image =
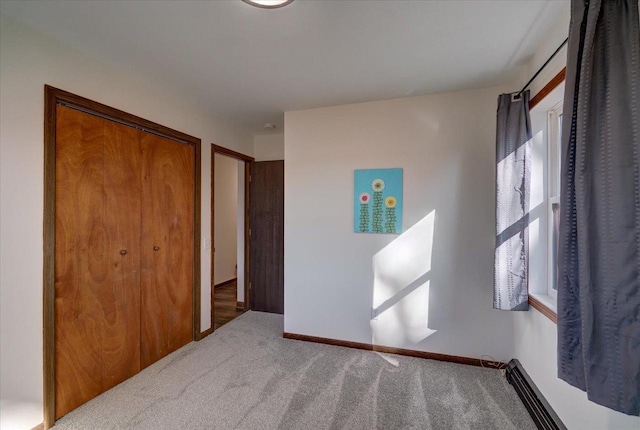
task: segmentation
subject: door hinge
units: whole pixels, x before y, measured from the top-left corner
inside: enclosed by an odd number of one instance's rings
[[[252,285],[250,281],[249,283],[249,290],[253,289],[252,288]]]
[[[252,180],[252,175],[249,175],[249,182],[253,181]]]
[[[251,228],[249,228],[248,233],[250,237],[251,235]]]

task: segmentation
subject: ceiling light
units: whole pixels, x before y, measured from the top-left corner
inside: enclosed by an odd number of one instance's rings
[[[271,9],[280,8],[285,6],[293,2],[293,0],[241,0],[244,2],[253,6],[261,8]]]
[[[263,128],[268,130],[272,130],[276,128],[276,125],[271,123],[265,123],[263,127]]]

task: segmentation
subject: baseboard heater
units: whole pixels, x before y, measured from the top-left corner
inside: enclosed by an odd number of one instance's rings
[[[512,385],[517,393],[537,426],[541,430],[568,430],[565,426],[538,389],[517,359],[513,359],[507,364],[506,375],[507,381]]]

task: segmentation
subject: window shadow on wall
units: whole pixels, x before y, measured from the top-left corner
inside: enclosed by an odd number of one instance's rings
[[[373,301],[370,325],[372,330],[372,343],[381,345],[397,343],[399,333],[409,342],[418,344],[436,331],[429,328],[429,298],[430,278],[435,220],[435,209],[373,256],[374,281],[373,286]]]

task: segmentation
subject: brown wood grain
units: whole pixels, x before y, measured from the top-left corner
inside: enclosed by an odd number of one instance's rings
[[[252,310],[283,314],[284,310],[284,161],[252,162],[251,173],[250,235],[251,265],[251,292],[250,297]]]
[[[54,425],[55,421],[55,328],[55,229],[56,219],[55,212],[56,190],[56,124],[57,110],[55,94],[55,89],[45,85],[44,94],[45,101],[44,106],[44,194],[43,235],[43,378],[44,387],[43,394],[43,428],[48,429]]]
[[[215,243],[216,239],[215,234],[215,155],[216,155],[215,151],[216,145],[211,144],[210,173],[210,188],[211,192],[210,203],[210,212],[211,216],[210,221],[210,227],[211,235],[210,246],[211,250],[210,255],[210,274],[209,285],[211,286],[209,299],[210,301],[210,329],[214,329],[215,309],[215,261]]]
[[[45,90],[50,98],[57,102],[79,107],[88,111],[103,115],[135,128],[142,128],[148,131],[152,131],[156,134],[169,137],[176,140],[181,141],[193,146],[199,146],[201,141],[200,139],[131,114],[60,89],[45,84]]]
[[[193,169],[191,173],[192,187],[189,189],[193,204],[192,209],[192,248],[193,252],[191,265],[192,277],[192,331],[191,340],[198,340],[200,336],[201,324],[201,275],[200,271],[201,267],[201,174],[201,142],[198,138],[193,141],[188,141],[193,148],[190,156],[193,164]]]
[[[530,100],[529,104],[529,108],[532,109],[550,93],[558,86],[565,81],[566,73],[566,68],[564,68],[555,76],[534,96]]]
[[[340,340],[304,335],[284,332],[283,337],[288,339],[311,342],[357,349],[386,353],[401,355],[419,358],[435,360],[482,367],[501,369],[507,366],[505,363],[494,361],[488,361],[476,358],[458,356],[414,350],[382,346],[370,344]]]
[[[141,319],[142,338],[141,367],[144,368],[189,342],[193,339],[193,312],[194,208],[194,148],[183,144],[144,132],[141,143],[142,159],[142,186]]]
[[[105,205],[104,218],[106,237],[105,256],[108,266],[106,281],[102,290],[102,300],[104,332],[102,341],[103,351],[103,392],[139,372],[140,368],[140,251],[141,229],[141,185],[140,180],[141,162],[140,141],[142,132],[134,128],[104,120],[105,127],[104,164],[104,187]]]
[[[208,329],[200,333],[197,340],[199,340],[198,341],[203,339],[214,332],[214,328],[213,326]]]
[[[249,156],[233,150],[223,147],[218,145],[212,144],[212,158],[216,153],[226,155],[232,158],[247,162],[251,162],[255,160],[254,157]]]
[[[103,321],[101,296],[107,275],[107,263],[104,257],[105,241],[105,229],[103,218],[105,207],[103,196],[104,190],[104,120],[58,105],[57,112],[56,178],[55,303],[55,376],[56,396],[55,417],[59,417],[101,393],[103,385],[102,376],[103,361],[101,344],[103,340]]]
[[[181,145],[192,148],[191,156],[194,164],[191,177],[192,185],[192,210],[191,220],[193,224],[191,240],[192,258],[189,266],[192,276],[191,339],[197,339],[200,335],[200,171],[201,144],[199,139],[102,104],[50,86],[45,85],[44,158],[44,219],[43,326],[44,421],[43,426],[48,430],[55,422],[58,408],[68,411],[71,407],[61,399],[57,401],[58,392],[73,391],[73,387],[64,387],[68,377],[62,377],[58,369],[73,374],[73,365],[58,361],[63,359],[57,356],[58,340],[69,343],[75,336],[83,341],[107,334],[113,342],[106,350],[102,348],[102,361],[111,354],[124,361],[126,348],[116,344],[119,337],[126,343],[133,329],[123,336],[121,318],[128,318],[121,309],[114,312],[109,303],[115,304],[117,298],[127,298],[129,293],[107,286],[107,294],[92,294],[95,299],[109,298],[103,312],[109,319],[109,327],[105,329],[104,317],[99,331],[100,321],[97,317],[93,325],[89,324],[89,329],[98,334],[93,336],[58,327],[57,323],[60,318],[68,318],[64,323],[70,324],[68,308],[74,306],[71,300],[57,300],[58,239],[57,234],[59,219],[56,211],[58,180],[67,187],[69,182],[64,159],[59,165],[57,145],[58,109],[68,109],[82,115],[80,111],[97,121],[102,121],[106,128],[110,122],[163,136],[173,142],[178,140]],[[131,225],[127,223],[117,235],[109,234],[105,237],[101,263],[114,270],[114,274],[107,273],[101,278],[104,286],[111,282],[123,282],[123,285],[135,284],[135,273],[128,280],[128,263],[134,261],[121,257],[122,263],[115,267],[116,262],[112,261],[106,247],[119,244],[120,238],[130,236],[125,230],[130,231]],[[88,261],[92,261],[94,269],[89,275],[96,271],[96,251],[85,252],[84,260],[73,256],[79,252],[75,249],[70,249],[61,258],[62,274],[68,278],[72,272]],[[60,216],[72,216],[74,210],[80,211],[85,218],[100,211],[88,210],[85,201],[70,202],[68,193]],[[121,178],[118,172],[112,179],[106,168],[103,172],[107,185],[111,180],[114,186]],[[73,165],[71,170],[90,170],[95,163],[81,166],[72,158]],[[78,303],[90,296],[91,291],[83,291],[72,298]],[[92,377],[102,381],[102,386],[109,386],[114,382],[105,382],[105,373]],[[80,364],[80,371],[88,371],[91,366],[89,361]],[[117,372],[109,370],[109,366],[104,366],[114,379],[118,379]],[[78,321],[83,321],[82,312],[77,310]],[[85,184],[75,188],[82,191],[87,188]],[[105,193],[104,206],[106,211],[108,200]],[[62,242],[68,242],[62,229]],[[135,358],[131,358],[130,366],[135,367]],[[65,170],[63,174],[58,177],[58,170]],[[127,256],[134,252],[127,248]],[[125,198],[124,205],[131,203]],[[61,330],[65,331],[64,335],[58,335]],[[107,221],[102,222],[105,229]],[[117,202],[119,211],[122,206]],[[105,157],[104,151],[99,157]],[[73,380],[71,385],[79,383]],[[74,355],[72,360],[79,360]],[[93,344],[87,349],[95,348]],[[119,268],[122,273],[117,275]],[[59,304],[61,311],[58,315]],[[112,171],[119,172],[119,168]]]
[[[231,321],[244,312],[242,309],[238,310],[236,306],[237,292],[237,283],[235,282],[216,288],[215,291],[215,318],[213,322],[214,330]]]
[[[214,285],[214,288],[220,288],[233,283],[236,284],[237,284],[237,278],[233,278],[231,279],[230,279]]]
[[[538,300],[534,296],[528,295],[528,301],[530,305],[552,321],[557,324],[557,314],[551,309]]]
[[[250,290],[251,280],[251,270],[250,233],[250,217],[251,179],[251,166],[254,162],[244,162],[245,169],[244,173],[245,177],[244,204],[244,266],[244,271],[245,275],[244,280],[244,310],[250,310],[250,298],[251,294]]]
[[[255,158],[241,153],[215,144],[211,144],[211,200],[210,204],[211,218],[211,242],[215,244],[215,155],[220,154],[228,156],[244,162],[244,173],[245,177],[244,192],[244,275],[244,283],[243,287],[246,300],[244,310],[248,309],[249,298],[250,272],[250,242],[249,238],[250,218],[249,206],[250,202],[250,166]],[[210,270],[210,285],[214,285],[215,278],[214,267],[215,252],[211,252]],[[214,288],[212,288],[210,297],[211,303],[211,319],[213,328],[215,317],[215,299]]]

